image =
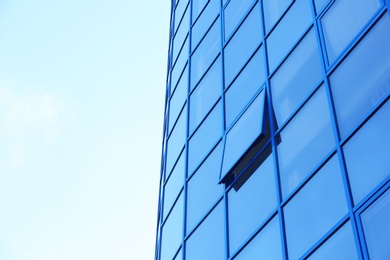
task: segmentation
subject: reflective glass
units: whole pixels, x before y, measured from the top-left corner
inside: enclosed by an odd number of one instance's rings
[[[175,33],[180,23],[184,12],[187,5],[189,1],[187,0],[181,0],[176,4],[175,11],[174,28]],[[187,28],[189,28],[188,24],[186,27]],[[186,9],[189,10],[189,8]]]
[[[190,232],[216,201],[221,196],[224,189],[223,185],[218,184],[219,180],[220,168],[222,157],[222,144],[220,143],[214,150],[195,173],[188,182],[187,191],[187,232]]]
[[[271,153],[268,157],[250,177],[246,180],[244,184],[238,188],[232,188],[228,194],[228,209],[229,231],[229,246],[230,254],[234,253],[243,242],[248,239],[255,230],[270,215],[277,205],[273,155]]]
[[[222,111],[222,107],[221,102],[219,102],[194,134],[191,138],[189,142],[188,172],[192,173],[195,169],[214,146],[222,135],[223,131]]]
[[[224,11],[224,22],[225,28],[224,26],[225,39],[227,39],[238,24],[242,19],[252,5],[254,1],[255,0],[231,0],[226,7]]]
[[[204,118],[221,95],[222,91],[222,64],[221,58],[218,58],[207,73],[202,79],[190,97],[190,133],[192,133],[199,124]]]
[[[187,9],[183,18],[182,22],[179,27],[173,40],[173,54],[172,52],[173,58],[173,64],[174,64],[181,49],[184,41],[188,34],[189,26],[189,9]]]
[[[390,102],[387,102],[352,138],[344,147],[344,152],[349,179],[355,204],[359,203],[370,192],[382,181],[390,176],[390,134],[390,125],[389,121],[390,115]]]
[[[187,64],[188,58],[189,46],[188,41],[188,37],[187,37],[184,44],[182,49],[181,50],[178,58],[172,70],[171,78],[171,82],[172,86],[176,86],[180,77],[182,74],[183,70]]]
[[[164,190],[164,206],[163,210],[164,216],[163,218],[165,219],[174,202],[177,197],[183,186],[184,181],[185,177],[185,149],[180,156],[180,157],[168,179],[165,185]]]
[[[313,90],[315,88],[322,78],[322,68],[315,35],[312,29],[284,62],[271,79],[271,86],[272,100],[276,119],[278,126],[282,125],[285,121],[298,107]]]
[[[181,194],[174,207],[171,213],[168,217],[162,229],[161,255],[161,260],[171,260],[181,245],[183,233],[183,198],[182,194]]]
[[[229,127],[251,100],[259,90],[265,80],[264,57],[263,49],[261,47],[252,58],[243,70],[235,80],[229,88],[225,94],[226,127]]]
[[[176,124],[168,140],[167,145],[167,151],[166,168],[166,172],[170,172],[172,169],[174,164],[177,160],[180,153],[184,146],[186,139],[186,133],[187,115],[187,111],[186,106],[185,106],[182,111]]]
[[[389,235],[390,233],[390,191],[388,190],[366,210],[361,214],[362,223],[369,254],[371,260],[375,260],[390,259]]]
[[[381,5],[381,0],[336,0],[321,20],[329,63],[332,64],[339,55],[355,37],[362,28],[376,12]]]
[[[187,68],[186,68],[182,76],[179,80],[179,82],[174,93],[173,94],[169,103],[170,104],[169,113],[169,134],[172,129],[181,110],[186,100],[188,91],[188,73]]]
[[[335,155],[299,192],[284,208],[285,222],[289,259],[298,259],[348,212],[348,208],[338,159]]]
[[[316,11],[317,15],[320,14],[325,7],[331,0],[314,0],[315,4]]]
[[[221,46],[221,41],[220,22],[219,17],[214,23],[212,27],[208,32],[205,37],[200,44],[193,54],[191,58],[191,88],[193,88],[198,82],[217,56],[220,50]]]
[[[283,260],[280,234],[279,221],[278,216],[275,216],[253,239],[238,255],[234,260],[257,260],[261,259],[268,260]]]
[[[263,90],[248,108],[245,112],[227,134],[226,139],[222,170],[221,179],[226,175],[237,162],[240,158],[260,135],[264,133],[263,121],[264,111],[265,91]]]
[[[288,53],[292,48],[295,43],[299,40],[305,31],[309,26],[312,22],[312,17],[310,0],[296,0],[293,5],[288,12],[267,39],[267,46],[269,65],[270,72],[274,71],[277,66],[281,61]]]
[[[264,21],[266,30],[266,32],[269,32],[275,24],[284,13],[286,10],[290,5],[292,1],[293,0],[277,0],[279,1],[271,0],[263,0]]]
[[[191,49],[194,50],[197,46],[207,31],[210,27],[212,23],[216,18],[220,11],[220,0],[210,0],[209,4],[206,7],[199,18],[193,26],[191,32],[192,32],[191,37],[192,44],[191,45]]]
[[[278,147],[278,153],[281,179],[282,191],[284,198],[291,193],[324,158],[335,145],[328,103],[325,88],[321,87],[292,120],[281,133],[281,142]]]
[[[262,31],[260,23],[260,14],[258,5],[256,5],[229,42],[224,51],[225,79],[225,83],[227,87],[236,76],[255,51],[261,42]]]
[[[180,248],[180,250],[174,259],[175,260],[182,260],[182,251]]]
[[[224,225],[224,215],[222,203],[220,203],[208,216],[196,230],[189,238],[186,243],[186,260],[225,260],[225,252]]]
[[[388,33],[390,26],[390,18],[388,12],[382,18],[341,65],[331,76],[330,79],[341,136],[344,139],[352,130],[378,103],[381,100],[390,93],[390,34]]]
[[[192,23],[194,23],[205,6],[211,0],[197,0],[195,1],[191,1],[192,3]]]
[[[318,249],[307,259],[312,260],[317,260],[342,259],[355,260],[359,259],[358,257],[353,234],[352,227],[350,221],[334,234]]]

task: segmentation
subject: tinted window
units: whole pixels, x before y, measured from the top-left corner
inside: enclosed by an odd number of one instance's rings
[[[264,21],[266,30],[266,32],[269,32],[289,6],[291,4],[292,0],[277,0],[279,1],[271,0],[263,0]]]
[[[175,14],[174,27],[175,33],[181,21],[184,11],[187,6],[188,2],[188,0],[180,0],[176,5],[175,10]],[[187,27],[188,29],[188,24]],[[187,9],[189,9],[188,7]]]
[[[231,0],[226,7],[224,11],[225,38],[228,38],[232,32],[248,11],[254,1],[255,0]]]
[[[386,13],[384,17],[380,20],[364,39],[331,76],[330,79],[339,125],[341,137],[345,138],[358,123],[390,92],[390,35],[388,31],[390,24],[389,14]]]
[[[189,11],[188,8],[183,18],[182,22],[179,27],[178,31],[177,31],[173,41],[173,62],[175,62],[178,54],[188,33],[189,25]]]
[[[198,17],[201,12],[207,3],[211,1],[209,0],[198,0],[196,1],[191,1],[192,5],[192,22],[194,23],[195,21]]]
[[[317,15],[320,14],[325,7],[331,0],[314,0],[315,4],[316,11]]]
[[[390,102],[387,102],[352,138],[344,147],[344,151],[347,169],[353,196],[356,205],[358,203],[382,181],[390,176],[390,159],[390,125],[389,121],[390,115]]]
[[[381,5],[380,0],[337,0],[327,12],[321,20],[324,33],[325,41],[329,63],[333,63],[334,61],[353,39],[356,35],[369,20]]]
[[[172,96],[169,105],[170,103],[169,114],[169,132],[171,131],[184,104],[186,100],[188,91],[188,73],[186,68],[184,72],[180,79],[175,91]]]
[[[345,196],[339,163],[336,155],[312,178],[284,208],[286,232],[289,259],[298,259],[348,212],[347,202]]]
[[[188,43],[188,37],[187,37],[184,44],[182,49],[181,50],[178,58],[172,70],[171,78],[171,82],[172,86],[176,86],[181,75],[182,75],[184,67],[186,66],[188,59],[189,46]],[[175,88],[172,88],[172,92],[174,89]]]
[[[322,72],[321,63],[317,46],[314,30],[311,30],[302,41],[284,62],[271,79],[271,89],[273,106],[276,119],[279,126],[283,124],[287,118],[291,115],[318,84],[322,78]]]
[[[258,6],[256,5],[248,16],[230,41],[226,47],[224,51],[225,59],[224,63],[225,67],[225,84],[229,85],[235,77],[252,55],[259,45],[261,41],[261,37],[262,33],[260,23],[260,14]]]
[[[323,86],[305,105],[281,133],[280,137],[281,141],[278,147],[279,162],[283,197],[285,197],[299,185],[315,167],[330,151],[335,145],[328,103],[325,90]]]

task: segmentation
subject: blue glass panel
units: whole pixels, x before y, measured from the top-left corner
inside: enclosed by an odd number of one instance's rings
[[[224,25],[225,39],[227,39],[231,34],[243,17],[247,12],[254,2],[254,0],[231,0],[226,7],[224,11]]]
[[[190,133],[192,133],[199,124],[217,101],[221,95],[222,91],[222,64],[221,58],[218,58],[207,73],[202,79],[190,97]]]
[[[188,41],[188,37],[187,37],[184,44],[182,49],[181,50],[178,58],[172,70],[171,79],[171,84],[172,86],[176,86],[180,77],[182,74],[183,70],[187,64],[188,58],[189,46]],[[174,89],[175,88],[171,88],[172,92]]]
[[[384,97],[388,95],[390,91],[390,36],[389,32],[390,24],[390,18],[388,12],[375,26],[356,48],[347,58],[335,72],[331,75],[330,79],[339,125],[341,137],[345,138],[351,131],[378,103]]]
[[[357,254],[352,227],[350,221],[339,230],[333,235],[318,249],[307,259],[312,260],[319,260],[340,259],[346,259],[350,260],[359,259]]]
[[[189,9],[187,9],[183,18],[182,22],[179,27],[173,40],[173,53],[172,51],[173,59],[173,64],[174,64],[181,49],[184,41],[188,34],[189,26]]]
[[[187,115],[187,111],[186,106],[185,106],[181,113],[177,122],[168,140],[167,145],[167,149],[166,172],[170,173],[169,172],[172,170],[174,164],[177,160],[182,149],[183,149],[186,139],[186,133]]]
[[[334,156],[299,192],[284,208],[285,222],[289,259],[298,259],[348,212],[347,201],[345,195],[338,158]]]
[[[232,188],[228,194],[228,209],[229,231],[229,246],[230,254],[234,253],[242,243],[250,237],[250,236],[260,224],[266,220],[266,219],[276,207],[277,203],[276,196],[276,192],[273,155],[271,153],[268,157],[250,177],[245,182],[239,189]]]
[[[191,48],[193,50],[197,47],[200,41],[206,33],[206,32],[210,27],[212,23],[216,18],[220,11],[220,0],[210,0],[204,11],[203,11],[201,15],[192,28],[191,41],[192,41]]]
[[[292,48],[294,44],[298,41],[309,26],[312,22],[312,15],[311,11],[310,0],[296,0],[293,5],[288,12],[267,39],[267,49],[268,53],[269,65],[270,72],[272,72]]]
[[[187,191],[187,232],[190,232],[216,201],[221,195],[224,189],[223,185],[218,185],[219,179],[221,160],[222,162],[222,144],[220,143],[213,151],[188,182]]]
[[[279,126],[283,124],[288,117],[292,114],[317,85],[322,78],[322,72],[321,63],[317,46],[314,30],[311,30],[302,41],[284,62],[271,79],[271,89],[274,111],[277,123]]]
[[[227,134],[226,139],[221,178],[221,179],[227,174],[240,158],[260,135],[264,133],[263,121],[264,111],[265,91],[263,90],[248,108],[245,112],[237,122],[231,129]]]
[[[161,255],[161,260],[171,260],[175,255],[175,254],[181,245],[183,232],[183,198],[182,194],[181,194],[174,207],[171,213],[168,217],[162,229]]]
[[[272,260],[283,260],[280,234],[279,221],[278,216],[275,216],[260,232],[239,254],[234,260],[257,260],[261,259]]]
[[[189,1],[187,0],[180,0],[176,5],[175,11],[174,28],[175,33],[180,23],[184,12],[187,5]],[[189,28],[189,26],[185,27],[188,28]],[[188,9],[187,11],[190,9],[188,8],[186,9]]]
[[[174,259],[175,260],[182,260],[182,250],[180,249],[178,253]]]
[[[355,204],[359,203],[364,197],[382,181],[390,176],[390,134],[390,125],[389,121],[390,115],[390,102],[387,102],[353,137],[344,147],[344,151],[347,169],[353,196]]]
[[[334,2],[334,3],[321,20],[329,63],[332,64],[339,55],[353,39],[362,28],[376,12],[381,7],[381,0],[339,0]]]
[[[183,186],[184,181],[185,177],[185,150],[184,150],[179,159],[168,179],[165,185],[164,190],[164,205],[163,210],[164,216],[163,218],[165,219],[174,202],[177,197]]]
[[[192,173],[214,146],[222,135],[223,131],[222,110],[222,106],[220,102],[219,102],[191,138],[189,142],[189,148],[188,171],[190,173]]]
[[[220,203],[210,214],[190,237],[186,243],[186,249],[185,253],[186,257],[186,260],[225,260],[225,252],[224,225],[224,217],[222,203]]]
[[[291,4],[292,0],[277,0],[279,1],[271,0],[263,0],[264,24],[265,23],[266,32],[269,32],[275,24],[280,18]]]
[[[321,87],[302,109],[293,119],[281,133],[281,142],[278,147],[279,162],[282,188],[282,192],[284,198],[292,192],[307,176],[314,168],[330,151],[335,145],[328,103],[324,87]]]
[[[220,50],[221,46],[221,35],[220,26],[221,28],[219,17],[214,23],[212,27],[208,32],[205,37],[200,44],[193,54],[191,58],[191,89],[193,89],[203,75],[212,63],[217,56]]]
[[[371,260],[377,260],[390,259],[389,235],[390,233],[390,191],[388,190],[376,201],[366,210],[361,214],[364,232],[369,254]]]
[[[196,1],[191,1],[192,3],[192,23],[194,23],[205,6],[206,4],[210,2],[210,0],[198,0]]]
[[[230,85],[230,84],[237,74],[242,68],[249,59],[261,42],[262,31],[260,23],[260,14],[258,5],[256,5],[227,45],[224,51],[225,58],[224,62],[225,68],[225,82],[226,86]]]
[[[328,4],[331,0],[314,0],[315,4],[316,11],[317,15],[321,13],[322,11]]]
[[[182,76],[179,80],[179,82],[172,96],[169,105],[170,103],[169,114],[169,134],[172,129],[181,110],[186,100],[188,91],[188,72],[187,68],[186,68],[182,75]]]
[[[233,83],[228,90],[225,95],[226,127],[230,126],[233,121],[234,121],[255,95],[258,91],[262,85],[265,79],[264,59],[264,55],[262,47],[261,47],[246,66]]]

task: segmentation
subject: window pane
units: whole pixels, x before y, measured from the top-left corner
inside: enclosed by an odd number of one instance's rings
[[[183,186],[184,181],[185,177],[185,150],[184,150],[181,155],[170,176],[165,185],[164,190],[164,205],[163,209],[164,217],[162,218],[166,219],[165,218],[172,206]]]
[[[269,66],[270,72],[274,71],[276,67],[292,48],[295,43],[299,40],[305,31],[309,26],[312,22],[312,15],[311,11],[310,0],[296,0],[293,5],[275,29],[269,36],[267,39],[267,48],[269,60]]]
[[[174,207],[171,213],[168,217],[162,229],[161,256],[161,260],[171,260],[181,245],[182,240],[183,228],[183,198],[182,194],[181,194]]]
[[[330,79],[340,130],[341,137],[345,138],[352,130],[378,103],[381,99],[389,94],[390,90],[390,35],[388,31],[390,27],[390,23],[389,14],[386,13],[384,17],[380,20],[364,39],[331,76]]]
[[[340,259],[346,259],[350,260],[359,259],[357,254],[354,237],[353,235],[351,223],[349,222],[339,230],[333,235],[318,249],[307,259],[312,260],[319,260]]]
[[[288,195],[301,183],[314,168],[330,151],[335,145],[328,103],[326,95],[325,88],[321,87],[296,116],[292,120],[281,133],[281,142],[278,147],[278,152],[281,180],[283,197],[285,198]]]
[[[288,247],[289,259],[298,259],[348,212],[348,208],[343,185],[339,163],[337,156],[334,156],[299,192],[284,208],[286,232],[287,243]]]
[[[361,214],[364,232],[369,254],[371,260],[375,260],[390,259],[389,235],[390,233],[390,191],[388,190],[376,201],[366,210]]]
[[[222,144],[220,143],[213,151],[191,178],[188,183],[187,190],[187,232],[190,232],[211,207],[222,194],[224,187],[218,184],[219,180],[220,168],[222,157]]]
[[[230,85],[230,84],[237,74],[242,68],[257,48],[261,42],[261,38],[262,32],[260,22],[260,14],[259,9],[257,4],[248,16],[230,41],[226,47],[224,51],[225,59],[225,82],[226,86]]]
[[[183,14],[184,11],[187,6],[188,2],[188,0],[180,0],[177,4],[175,10],[174,31],[176,32],[177,29],[181,21]],[[187,28],[189,28],[188,25]],[[189,8],[188,9],[189,11]]]
[[[276,207],[276,193],[274,169],[274,162],[272,152],[259,167],[242,186],[231,189],[228,194],[228,208],[229,230],[229,246],[230,254],[234,253],[238,248],[255,230],[271,213]]]
[[[339,0],[334,2],[334,3],[321,20],[324,33],[325,41],[329,62],[331,65],[340,54],[375,13],[381,5],[381,0]]]
[[[344,147],[344,152],[349,179],[355,204],[359,203],[370,192],[382,181],[390,176],[390,134],[390,126],[389,122],[390,114],[390,102],[387,102],[353,137]]]
[[[234,260],[257,260],[261,259],[272,260],[279,260],[283,259],[282,253],[280,233],[279,222],[278,216],[275,216],[260,232],[255,237],[239,254]]]
[[[264,20],[266,31],[267,32],[269,32],[275,24],[283,14],[289,6],[291,4],[292,0],[277,0],[279,1],[271,0],[263,0]]]
[[[317,15],[320,14],[325,7],[331,0],[314,0],[315,4],[316,10]]]
[[[317,85],[322,78],[322,72],[321,63],[317,46],[314,30],[311,30],[302,41],[284,62],[271,79],[271,89],[273,106],[276,119],[279,126],[283,124],[288,117],[292,114]]]
[[[187,65],[189,48],[188,41],[188,37],[187,37],[184,44],[182,49],[181,50],[178,58],[172,70],[171,78],[171,82],[172,86],[176,86],[185,66]],[[174,90],[174,89],[175,88],[171,89]]]
[[[192,173],[218,141],[222,135],[223,129],[222,113],[222,109],[221,102],[219,102],[198,129],[195,133],[191,138],[189,142],[189,148],[188,171],[190,173]]]
[[[214,23],[212,27],[207,34],[193,54],[191,58],[191,89],[193,89],[203,75],[212,63],[217,56],[220,50],[221,46],[221,41],[220,20],[218,19]]]
[[[209,0],[198,0],[196,1],[191,1],[192,3],[192,22],[194,23],[197,18],[207,3],[211,1]]]
[[[224,10],[225,38],[226,40],[238,24],[242,19],[252,5],[254,1],[255,0],[231,0]]]
[[[181,110],[182,109],[187,97],[188,89],[188,73],[187,68],[186,68],[181,78],[180,79],[175,91],[172,96],[169,105],[170,103],[169,114],[169,134],[172,129]]]
[[[210,1],[201,15],[194,25],[193,24],[191,38],[192,42],[191,49],[193,50],[196,48],[200,41],[202,39],[206,32],[210,27],[212,23],[216,18],[220,11],[220,0],[210,0]]]
[[[210,214],[204,221],[190,237],[186,243],[186,260],[225,260],[225,252],[224,225],[224,217],[222,203],[220,203]]]
[[[222,91],[222,65],[221,58],[218,58],[204,77],[200,82],[190,97],[190,133],[192,133],[199,124],[217,101],[221,95]]]
[[[173,41],[173,64],[176,60],[177,56],[179,52],[182,47],[184,41],[188,34],[189,26],[189,11],[188,8],[183,18],[183,20],[179,27],[178,31],[177,31]],[[188,51],[187,54],[188,56]]]
[[[248,108],[245,112],[237,122],[231,129],[227,134],[226,139],[222,170],[221,179],[227,174],[240,158],[260,135],[264,133],[263,121],[264,111],[265,91],[263,90]]]
[[[263,49],[261,47],[253,57],[229,88],[225,95],[226,127],[230,126],[259,90],[263,84],[265,80],[264,57]]]
[[[181,113],[177,122],[168,140],[167,145],[166,173],[167,172],[169,173],[172,169],[174,164],[177,160],[180,153],[184,146],[186,139],[186,134],[187,114],[186,110],[187,112],[186,106],[185,106]]]
[[[182,251],[180,248],[180,250],[174,259],[175,260],[182,260]]]

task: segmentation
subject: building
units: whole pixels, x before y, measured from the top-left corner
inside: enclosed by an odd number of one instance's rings
[[[172,4],[165,118],[156,247],[156,260],[297,259],[390,259],[390,91],[390,0],[176,0]]]

